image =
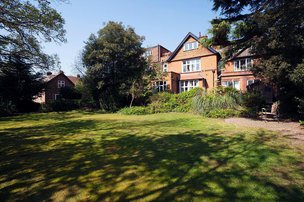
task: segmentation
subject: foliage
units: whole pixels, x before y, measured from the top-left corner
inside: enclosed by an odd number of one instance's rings
[[[1,114],[10,114],[14,112],[23,112],[38,111],[39,106],[33,103],[33,97],[39,93],[42,89],[41,74],[32,72],[32,66],[25,63],[21,58],[17,57],[11,57],[7,63],[0,63],[0,96],[1,110]]]
[[[296,98],[296,100],[298,103],[298,111],[301,116],[304,117],[304,98]]]
[[[227,108],[229,109],[224,109],[216,108],[211,110],[206,113],[206,117],[213,118],[225,118],[238,116],[242,113],[238,110],[233,109]]]
[[[119,113],[126,115],[142,115],[149,114],[151,113],[150,108],[142,106],[134,106],[132,107],[121,108],[123,109],[119,110]]]
[[[203,93],[202,95],[198,95],[193,98],[192,107],[193,111],[196,113],[208,116],[209,113],[211,112],[214,114],[218,114],[219,110],[226,109],[239,110],[241,107],[241,101],[240,103],[241,98],[241,94],[229,89],[223,89],[219,88],[219,89],[212,91]],[[212,112],[214,109],[216,111]]]
[[[252,117],[256,117],[261,110],[265,105],[265,99],[264,99],[259,91],[255,91],[251,92],[247,92],[242,95],[242,107],[243,105],[245,109],[242,111],[242,115],[245,116]]]
[[[79,111],[80,112],[29,114],[20,116],[0,118],[0,142],[1,154],[0,175],[1,201],[61,201],[197,201],[303,201],[304,195],[303,155],[304,151],[304,146],[290,146],[292,139],[268,131],[229,125],[219,120],[203,118],[192,114],[179,113],[159,114],[144,116],[126,116],[119,114],[104,114]]]
[[[237,52],[246,48],[250,48],[251,54],[259,57],[259,61],[252,69],[255,75],[260,78],[266,83],[276,86],[279,100],[283,111],[291,113],[295,113],[297,109],[297,104],[295,97],[304,98],[304,90],[303,92],[304,80],[302,79],[304,63],[303,59],[304,55],[304,42],[303,38],[304,26],[304,13],[302,12],[304,8],[304,2],[301,0],[282,0],[278,1],[260,0],[242,0],[230,1],[214,0],[214,10],[220,11],[221,17],[212,20],[211,36],[212,35],[211,43],[215,45],[221,45],[225,48],[225,61]],[[217,27],[229,27],[221,25],[224,24],[230,24],[230,29],[220,29]]]
[[[147,66],[146,61],[143,57],[144,49],[142,46],[143,37],[136,34],[133,28],[129,27],[125,27],[122,23],[118,23],[110,21],[99,31],[97,36],[93,35],[90,36],[83,51],[82,59],[86,69],[86,74],[84,78],[84,84],[90,91],[97,105],[103,109],[111,111],[114,111],[123,106],[126,106],[128,102],[128,97],[132,88],[132,84],[136,83],[142,76]]]
[[[300,120],[299,123],[300,121],[300,125],[304,126],[304,120]]]
[[[53,101],[47,104],[46,105],[44,111],[50,112],[54,112],[67,111],[78,109],[80,106],[80,104],[78,100],[64,99],[59,99],[54,101]]]
[[[40,44],[41,41],[45,42],[49,42],[53,41],[58,42],[65,42],[65,31],[63,27],[64,23],[64,20],[56,10],[52,8],[49,0],[35,0],[31,1],[9,0],[0,0],[0,8],[1,12],[0,19],[0,27],[1,31],[0,36],[0,62],[7,63],[12,55],[17,55],[23,59],[23,62],[28,64],[37,69],[46,69],[55,64],[58,57],[50,56],[42,52]]]
[[[60,89],[60,97],[64,99],[71,99],[69,100],[77,99],[81,99],[82,95],[78,88],[70,87],[67,86]]]

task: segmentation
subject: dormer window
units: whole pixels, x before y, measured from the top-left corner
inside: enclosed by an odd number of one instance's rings
[[[63,80],[58,80],[58,88],[66,87],[65,86],[65,81]]]
[[[196,40],[195,42],[191,42],[187,43],[184,44],[184,51],[186,51],[193,50],[198,48],[198,43]]]
[[[234,61],[234,71],[245,71],[249,70],[252,66],[252,59],[250,58],[242,58],[244,59],[239,59]]]

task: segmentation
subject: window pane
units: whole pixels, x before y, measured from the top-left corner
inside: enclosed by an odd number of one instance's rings
[[[234,88],[240,90],[240,81],[234,81]]]

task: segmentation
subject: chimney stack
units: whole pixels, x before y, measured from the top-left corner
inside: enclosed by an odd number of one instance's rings
[[[80,78],[80,74],[77,74],[77,78]]]
[[[53,75],[52,74],[52,72],[47,72],[47,76]]]
[[[201,32],[199,32],[199,38],[201,38]]]

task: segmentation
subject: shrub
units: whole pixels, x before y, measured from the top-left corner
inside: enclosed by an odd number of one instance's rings
[[[301,120],[299,121],[301,126],[304,126],[304,120]]]
[[[240,111],[233,109],[214,109],[210,111],[206,114],[207,117],[214,118],[224,118],[238,116],[240,115]]]
[[[265,104],[265,100],[259,91],[255,91],[253,92],[248,92],[243,94],[242,104],[246,109],[247,110],[243,111],[243,115],[248,116],[256,116],[258,112],[260,112],[263,106],[264,108]]]
[[[79,108],[79,101],[75,100],[71,100],[61,99],[49,103],[45,105],[45,111],[57,111],[55,112],[62,111],[66,111],[73,110]]]
[[[210,112],[214,110],[223,109],[232,109],[236,110],[241,108],[240,105],[239,101],[240,99],[240,95],[236,95],[235,93],[228,93],[216,91],[212,91],[214,92],[206,92],[201,95],[195,96],[193,99],[192,104],[192,108],[195,113],[200,113],[198,114],[206,115]]]
[[[195,96],[200,95],[204,92],[203,89],[199,88],[195,88],[189,91],[184,92],[175,95],[176,99],[176,106],[173,111],[178,112],[187,112],[191,111],[192,100]]]
[[[139,106],[135,106],[133,107],[127,107],[120,110],[119,109],[119,113],[126,115],[140,115],[151,114],[150,108],[149,107]]]

